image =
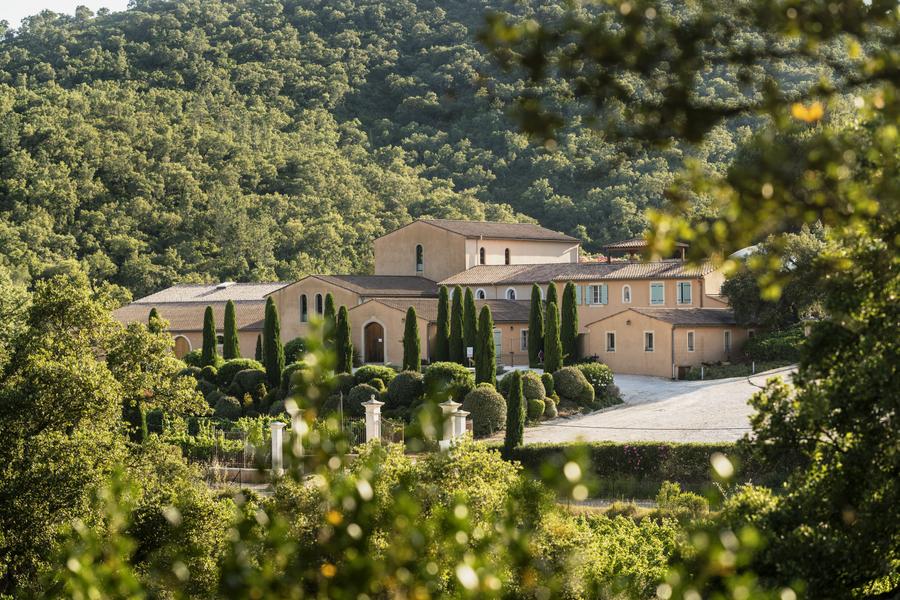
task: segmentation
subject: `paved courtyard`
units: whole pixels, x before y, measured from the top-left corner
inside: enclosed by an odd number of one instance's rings
[[[674,381],[653,377],[630,375],[616,375],[615,381],[621,390],[625,405],[587,415],[553,420],[525,430],[525,443],[582,441],[660,441],[683,442],[721,442],[737,440],[750,431],[749,418],[753,410],[746,402],[770,376],[781,376],[788,380],[796,368],[784,367],[753,376],[709,381]]]

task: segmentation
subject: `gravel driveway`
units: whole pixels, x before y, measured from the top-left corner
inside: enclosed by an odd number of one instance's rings
[[[660,441],[683,442],[725,442],[738,440],[750,430],[749,417],[753,411],[746,402],[770,376],[781,376],[789,380],[796,367],[784,367],[753,376],[709,381],[674,381],[660,378],[632,375],[615,375],[615,382],[623,393],[624,405],[586,415],[548,421],[525,430],[525,443],[582,441]]]

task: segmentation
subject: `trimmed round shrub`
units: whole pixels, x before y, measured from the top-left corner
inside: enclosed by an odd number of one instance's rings
[[[558,410],[555,401],[550,397],[545,397],[544,417],[548,419],[553,419],[558,417]]]
[[[350,391],[349,395],[345,398],[344,407],[345,414],[352,416],[364,416],[365,410],[362,404],[369,401],[373,396],[377,401],[380,397],[380,392],[373,386],[366,384],[360,384],[353,387]]]
[[[190,351],[183,356],[182,359],[188,366],[193,367],[202,368],[201,352],[198,348]]]
[[[148,432],[162,434],[163,432],[163,411],[159,409],[154,409],[146,413],[146,420]]]
[[[541,380],[544,386],[546,396],[552,396],[555,392],[555,386],[553,376],[551,373],[546,373],[546,372],[541,375]]]
[[[604,387],[600,394],[595,397],[595,403],[601,408],[617,405],[623,403],[620,389],[615,385],[611,384]]]
[[[355,383],[353,374],[347,373],[338,373],[331,379],[331,388],[335,394],[343,393],[345,397],[349,394],[350,390],[354,387]]]
[[[545,404],[544,400],[538,399],[529,399],[527,402],[527,415],[529,420],[534,421],[539,421],[544,414],[545,408]]]
[[[381,379],[384,384],[389,384],[397,374],[391,367],[379,365],[367,365],[360,368],[354,373],[354,377],[356,384],[368,384],[373,379],[377,378]]]
[[[256,394],[260,385],[266,386],[267,380],[265,370],[253,368],[240,371],[234,375],[233,380],[227,391],[232,395],[240,397],[247,393]]]
[[[290,392],[294,382],[293,381],[294,374],[298,371],[307,368],[306,364],[302,362],[295,362],[286,366],[282,372],[282,379],[280,389],[282,395],[286,395]]]
[[[196,379],[199,379],[201,374],[201,370],[199,367],[189,366],[178,371],[177,376],[182,377],[190,376]]]
[[[553,374],[555,391],[563,402],[569,402],[583,407],[590,406],[594,403],[595,395],[594,389],[579,369],[575,367],[564,367]]]
[[[506,401],[500,393],[491,385],[487,383],[483,383],[468,393],[464,399],[462,409],[469,412],[473,423],[473,432],[476,438],[488,436],[504,428],[506,423]]]
[[[424,371],[424,385],[426,395],[439,403],[451,398],[457,402],[462,402],[465,398],[475,387],[474,374],[465,367],[456,363],[446,362],[435,362]]]
[[[536,373],[532,371],[521,371],[523,393],[526,400],[533,399],[544,399],[546,395],[544,386],[540,376]],[[511,372],[498,381],[497,389],[507,400],[509,396],[511,377]]]
[[[305,352],[305,339],[298,337],[291,340],[284,345],[284,352],[286,364],[294,363],[300,360]]]
[[[596,362],[594,363],[586,363],[575,365],[582,373],[595,390],[595,398],[599,398],[604,394],[607,387],[613,383],[613,374],[610,368],[606,364]]]
[[[238,372],[250,369],[265,370],[262,364],[252,359],[240,358],[236,358],[224,362],[218,370],[217,377],[217,381],[218,385],[224,388],[230,386]]]
[[[382,392],[386,390],[386,387],[382,379],[378,378],[373,378],[367,383]]]
[[[284,401],[278,400],[273,402],[269,408],[268,413],[271,416],[277,417],[280,416],[286,412],[285,405]]]
[[[201,378],[208,382],[215,384],[218,380],[216,367],[208,365],[203,367],[201,371]]]
[[[214,416],[222,419],[237,420],[242,416],[242,409],[240,401],[236,397],[222,395],[222,396],[216,403],[214,410]]]
[[[392,380],[388,386],[385,400],[386,402],[386,408],[392,409],[409,407],[417,403],[424,393],[424,377],[421,373],[414,371],[403,371]]]

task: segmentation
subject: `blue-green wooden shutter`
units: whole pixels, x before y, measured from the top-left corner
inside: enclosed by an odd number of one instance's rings
[[[608,304],[608,288],[607,284],[602,284],[601,287],[601,292],[600,303],[604,305]]]
[[[583,301],[583,286],[579,285],[575,285],[576,293],[576,303],[577,305],[581,305]]]

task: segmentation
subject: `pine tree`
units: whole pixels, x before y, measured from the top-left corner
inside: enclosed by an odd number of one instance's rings
[[[478,340],[475,352],[475,383],[489,383],[496,386],[496,361],[493,331],[494,327],[490,308],[486,305],[481,308],[479,316],[478,331]]]
[[[572,282],[568,282],[564,289],[562,303],[560,330],[560,337],[562,348],[563,360],[566,365],[571,365],[577,362],[578,356],[577,340],[578,338],[578,318],[576,300],[576,291],[575,286]]]
[[[341,373],[347,373],[352,372],[353,360],[353,347],[351,339],[351,331],[348,311],[345,306],[341,306],[338,312],[335,333],[335,350],[337,357],[336,372]]]
[[[326,348],[335,348],[336,322],[336,310],[333,296],[330,292],[325,295],[323,314],[323,340]]]
[[[263,353],[265,370],[270,387],[274,388],[280,386],[282,373],[285,365],[284,349],[280,337],[280,323],[277,308],[272,298],[268,297],[266,305],[263,338]]]
[[[148,322],[148,330],[152,333],[161,333],[164,328],[164,324],[162,319],[157,309],[154,306],[149,313]]]
[[[451,306],[450,317],[449,360],[460,364],[465,364],[466,355],[463,336],[463,293],[460,286],[455,286],[453,293],[453,297]]]
[[[258,335],[257,337],[255,353],[255,360],[263,364],[263,354],[262,335]]]
[[[469,365],[467,348],[473,348],[473,354],[477,341],[477,322],[478,314],[474,299],[474,295],[471,288],[466,288],[465,295],[463,317],[464,363],[467,367]]]
[[[523,444],[524,438],[524,430],[527,413],[522,386],[521,371],[515,370],[508,376],[512,378],[507,403],[507,413],[505,439],[504,446],[506,450],[510,450]]]
[[[439,296],[437,318],[437,328],[435,341],[434,356],[435,361],[447,361],[449,358],[449,336],[450,332],[449,325],[449,306],[448,291],[445,285],[440,287]]]
[[[550,282],[548,285],[546,300],[546,305],[552,302],[559,306],[558,294],[557,293],[557,288],[554,282]]]
[[[241,357],[236,322],[236,313],[234,301],[229,300],[226,304],[224,316],[224,332],[223,357],[227,360]]]
[[[416,311],[413,307],[409,307],[406,314],[403,342],[403,370],[418,371],[421,369],[421,350]]]
[[[560,322],[559,311],[556,304],[551,302],[547,306],[545,322],[544,351],[544,372],[553,373],[561,368],[562,354],[562,350],[560,338]]]
[[[212,306],[207,306],[204,314],[203,337],[201,360],[202,366],[215,365],[218,357],[217,352],[217,338]]]
[[[540,288],[537,284],[533,284],[532,288],[529,320],[528,341],[529,365],[532,368],[537,368],[541,361],[540,354],[543,347],[544,328],[543,307]]]

